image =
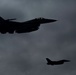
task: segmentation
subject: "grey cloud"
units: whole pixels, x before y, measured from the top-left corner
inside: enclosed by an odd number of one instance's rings
[[[35,0],[29,1],[31,0],[1,0],[0,3],[0,15],[4,17],[5,19],[10,18],[14,18],[14,17],[18,18],[18,21],[28,20],[34,18],[42,16],[40,17],[42,17],[58,19],[58,22],[50,24],[42,25],[41,25],[39,30],[31,33],[17,34],[16,33],[12,35],[8,34],[2,35],[1,33],[0,36],[0,74],[3,75],[39,75],[50,75],[48,74],[55,75],[65,75],[67,74],[72,75],[76,75],[76,59],[75,61],[76,53],[76,46],[75,48],[76,43],[74,42],[76,42],[75,38],[76,36],[75,31],[76,33],[76,28],[75,23],[76,25],[75,18],[75,11],[76,13],[75,6],[76,5],[75,3],[76,1],[74,0],[70,1],[72,0],[57,0],[59,1],[53,0]],[[53,60],[66,59],[72,60],[70,61],[72,62],[59,66],[48,66],[47,67],[45,58],[48,57]]]

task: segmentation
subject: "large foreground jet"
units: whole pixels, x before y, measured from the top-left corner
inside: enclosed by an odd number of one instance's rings
[[[48,58],[46,58],[47,62],[47,65],[60,65],[65,63],[63,62],[70,62],[70,60],[65,60],[65,59],[57,61],[52,61]]]
[[[25,33],[35,31],[39,29],[40,24],[49,23],[57,21],[57,20],[52,19],[38,18],[33,19],[28,21],[23,22],[19,22],[13,21],[11,21],[16,19],[8,19],[6,20],[1,17],[0,18],[0,33],[3,33],[4,34],[8,32],[9,33],[15,33],[13,32],[20,33]]]

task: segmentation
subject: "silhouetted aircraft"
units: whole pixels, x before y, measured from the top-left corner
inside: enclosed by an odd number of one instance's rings
[[[70,62],[70,60],[64,60],[66,59],[57,61],[52,61],[48,58],[46,58],[47,62],[47,65],[60,65],[65,63],[63,62]]]
[[[53,19],[37,18],[24,22],[17,22],[12,20],[17,20],[15,19],[10,19],[4,20],[1,16],[0,18],[0,32],[3,33],[3,34],[8,32],[9,33],[15,33],[13,32],[20,33],[25,33],[35,31],[39,29],[40,24],[48,23],[58,21]]]

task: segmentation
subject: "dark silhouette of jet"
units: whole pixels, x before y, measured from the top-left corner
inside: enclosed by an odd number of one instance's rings
[[[46,58],[47,62],[47,65],[60,65],[65,63],[63,62],[70,62],[70,60],[64,60],[66,59],[57,61],[52,61],[48,58]]]
[[[33,19],[28,21],[22,22],[20,22],[12,21],[17,19],[13,18],[15,19],[10,19],[4,20],[1,16],[0,18],[0,32],[4,34],[8,32],[9,33],[15,33],[13,32],[20,33],[26,33],[38,30],[40,25],[40,24],[49,23],[57,21],[57,20],[52,19],[38,18]]]

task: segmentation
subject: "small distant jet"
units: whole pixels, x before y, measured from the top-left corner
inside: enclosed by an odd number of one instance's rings
[[[14,18],[15,19],[10,19],[4,20],[1,16],[0,19],[0,33],[4,34],[8,32],[9,33],[13,34],[14,32],[19,33],[26,33],[38,30],[40,25],[40,24],[49,23],[57,21],[57,20],[52,19],[38,18],[33,19],[28,21],[23,22],[19,22],[13,21],[11,20],[17,20]]]
[[[47,62],[47,65],[60,65],[65,63],[63,62],[70,62],[70,60],[64,60],[66,59],[57,61],[52,61],[48,58],[46,58]]]

